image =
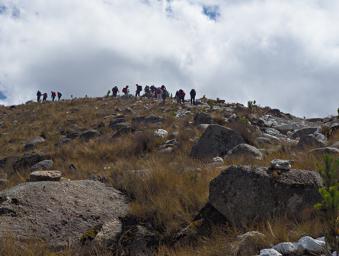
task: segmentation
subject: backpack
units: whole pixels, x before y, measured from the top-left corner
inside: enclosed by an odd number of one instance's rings
[[[138,85],[137,88],[138,91],[142,91],[142,86],[140,85]]]

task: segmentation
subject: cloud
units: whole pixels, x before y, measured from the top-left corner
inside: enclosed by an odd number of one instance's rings
[[[180,87],[188,90],[194,86],[200,95],[224,98],[228,101],[245,103],[255,98],[259,104],[278,108],[294,114],[312,116],[334,114],[338,106],[339,86],[339,33],[335,26],[339,21],[339,2],[332,0],[269,1],[265,0],[128,0],[94,0],[90,1],[76,0],[32,0],[28,1],[12,0],[0,0],[0,88],[8,97],[1,101],[8,104],[19,103],[34,98],[37,89],[45,91],[60,90],[66,96],[103,95],[115,84],[164,84],[173,91]]]

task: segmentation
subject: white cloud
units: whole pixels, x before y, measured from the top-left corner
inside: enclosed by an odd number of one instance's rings
[[[260,0],[173,0],[169,1],[149,0],[29,0],[0,0],[0,5],[7,6],[7,11],[0,14],[0,89],[7,93],[8,98],[6,104],[19,103],[33,98],[37,89],[48,91],[53,89],[63,91],[65,95],[104,95],[114,82],[120,85],[140,83],[165,84],[173,91],[180,87],[189,88],[196,87],[199,93],[212,97],[221,97],[233,102],[255,99],[262,105],[267,105],[300,115],[324,115],[335,113],[339,97],[339,32],[336,25],[339,21],[339,3],[335,0],[302,0],[298,1]],[[215,22],[202,13],[204,6],[219,6],[220,15]],[[14,6],[20,11],[19,17],[12,15]]]

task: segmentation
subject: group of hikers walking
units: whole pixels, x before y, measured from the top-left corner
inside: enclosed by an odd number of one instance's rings
[[[142,95],[143,89],[142,85],[136,84],[135,97],[141,97],[152,98],[156,99],[165,103],[166,99],[170,97],[172,98],[172,94],[170,95],[165,85],[159,87],[153,86],[155,85],[150,86],[146,85],[144,88],[144,92]],[[175,100],[180,104],[185,104],[185,98],[186,94],[183,89],[179,89],[175,94]],[[46,102],[48,98],[48,93],[43,93],[38,89],[37,96],[37,102]],[[60,92],[51,91],[51,99],[53,102],[57,99],[59,102],[62,97],[62,93]],[[196,103],[196,92],[193,88],[190,92],[190,103],[195,106]],[[131,96],[130,93],[129,87],[127,84],[122,90],[123,96],[127,97]],[[112,97],[118,97],[119,89],[117,85],[112,88]],[[110,96],[111,91],[108,91],[107,96]]]
[[[39,90],[38,89],[37,96],[37,102],[46,102],[48,98],[48,93],[43,93]],[[62,93],[60,92],[51,91],[51,97],[52,101],[55,101],[57,97],[58,101],[60,101],[62,97]]]
[[[170,95],[165,85],[163,85],[159,87],[155,87],[154,85],[150,86],[146,85],[144,88],[144,94],[141,94],[143,90],[143,89],[142,85],[136,84],[135,98],[136,97],[140,97],[153,98],[165,102],[168,97],[169,99]],[[185,95],[186,95],[183,89],[178,89],[180,90],[176,91],[175,98],[177,102],[178,103],[183,104],[185,101]],[[195,89],[190,90],[191,104],[193,105],[197,104],[196,103],[196,93]],[[129,87],[127,84],[122,90],[123,95],[127,97],[128,96],[130,96],[130,92]],[[114,97],[118,97],[119,90],[118,86],[114,86],[112,89],[112,96]],[[108,97],[110,94],[110,90],[107,95]],[[171,97],[172,99],[172,94]]]

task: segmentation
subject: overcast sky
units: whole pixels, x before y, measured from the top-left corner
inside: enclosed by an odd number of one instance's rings
[[[0,89],[8,98],[0,101],[4,104],[16,104],[35,98],[37,88],[43,91],[60,90],[66,95],[83,96],[103,96],[114,84],[121,85],[149,84],[164,84],[173,91],[180,87],[185,89],[196,88],[199,96],[206,95],[212,98],[219,97],[231,102],[245,103],[254,99],[262,106],[269,106],[301,116],[319,116],[335,114],[339,104],[339,0],[163,0],[0,0]]]

